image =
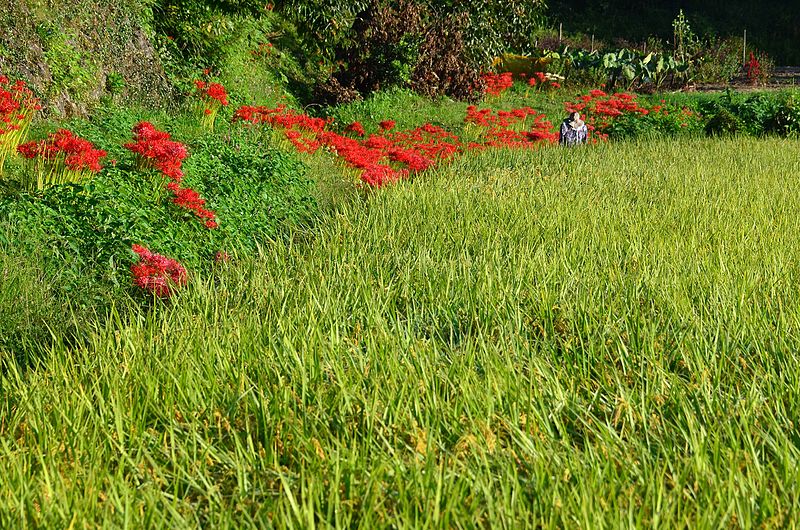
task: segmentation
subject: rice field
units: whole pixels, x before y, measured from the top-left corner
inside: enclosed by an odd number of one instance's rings
[[[100,320],[76,343],[55,343],[37,363],[24,368],[0,351],[0,528],[95,528],[794,528],[800,525],[800,214],[798,140],[731,138],[610,143],[585,148],[473,153],[414,179],[336,204],[315,227],[287,242],[267,242],[258,256],[236,258],[165,303],[148,310],[122,304],[109,320]]]

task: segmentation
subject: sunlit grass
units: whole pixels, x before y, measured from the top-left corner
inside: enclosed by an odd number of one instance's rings
[[[796,141],[735,139],[611,144],[582,149],[491,152],[459,159],[452,165],[337,206],[311,233],[299,235],[292,244],[269,243],[258,257],[232,262],[167,304],[148,312],[126,310],[86,332],[80,344],[58,345],[27,372],[6,358],[0,381],[0,525],[178,527],[394,527],[407,528],[794,527],[799,513],[800,403],[800,197],[795,191],[800,170]]]

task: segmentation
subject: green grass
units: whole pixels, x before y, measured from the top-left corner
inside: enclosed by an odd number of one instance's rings
[[[377,131],[379,122],[389,119],[394,119],[398,130],[411,129],[430,122],[457,134],[464,129],[464,121],[469,103],[453,100],[445,97],[433,100],[405,90],[398,90],[378,92],[363,101],[326,109],[328,115],[334,118],[343,127],[354,121],[360,121],[365,127],[368,133]],[[515,83],[514,87],[500,95],[475,104],[481,108],[489,107],[498,110],[509,110],[529,106],[545,114],[555,125],[565,117],[564,101],[571,99],[574,95],[586,92],[579,89],[568,91],[540,92],[527,88],[521,83]]]
[[[621,528],[795,527],[799,525],[800,391],[800,232],[797,141],[730,139],[607,144],[583,149],[484,153],[337,207],[312,230],[287,243],[268,243],[259,256],[234,262],[211,277],[195,278],[189,291],[149,311],[120,307],[119,315],[86,330],[81,344],[55,345],[39,363],[25,371],[5,357],[0,376],[0,527],[176,527]]]

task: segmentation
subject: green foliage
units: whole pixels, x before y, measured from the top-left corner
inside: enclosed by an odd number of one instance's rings
[[[394,2],[375,0],[358,16],[351,29],[356,38],[342,42],[333,55],[337,67],[325,81],[317,84],[314,95],[315,102],[331,105],[346,103],[365,97],[376,91],[402,87],[412,87],[420,93],[430,96],[444,95],[461,99],[475,99],[480,85],[479,73],[471,63],[465,37],[468,18],[464,16],[451,16],[445,21],[439,19],[440,14],[420,2],[405,0]]]
[[[409,2],[400,2],[393,0],[360,0],[354,1],[332,0],[284,0],[276,3],[281,12],[301,28],[305,39],[317,44],[316,54],[334,60],[334,50],[354,48],[363,36],[356,29],[359,21],[370,9],[383,8],[396,8],[400,5],[409,4],[421,11],[429,11],[436,20],[449,17],[466,19],[464,39],[472,65],[486,67],[492,59],[507,51],[530,52],[534,49],[532,35],[544,22],[545,2],[541,0],[494,0],[483,2],[463,2],[456,0],[413,0]]]
[[[129,267],[134,260],[131,244],[143,244],[155,251],[179,260],[194,274],[201,275],[211,267],[215,253],[221,251],[240,256],[252,255],[266,240],[282,238],[292,229],[311,224],[317,213],[316,191],[299,160],[274,148],[268,137],[238,128],[190,140],[190,156],[184,164],[186,175],[183,184],[197,190],[207,201],[207,206],[216,212],[220,227],[210,231],[192,215],[172,204],[159,173],[134,170],[132,155],[121,147],[130,137],[130,126],[138,120],[135,113],[118,112],[115,118],[92,123],[72,122],[72,129],[109,151],[109,159],[116,159],[116,165],[108,167],[84,186],[55,186],[35,195],[6,188],[0,199],[0,247],[13,250],[12,256],[38,256],[33,268],[41,275],[55,280],[55,287],[43,294],[68,303],[79,311],[104,311],[118,299],[132,292]],[[32,318],[27,323],[33,327],[42,325]],[[27,336],[18,329],[14,336]]]
[[[740,132],[751,135],[776,134],[784,136],[800,132],[800,114],[797,103],[798,97],[797,91],[767,92],[745,95],[728,90],[723,97],[701,103],[698,107],[703,114],[709,117],[707,131],[712,134],[725,134]]]
[[[276,0],[276,8],[295,25],[309,45],[313,46],[313,53],[316,57],[333,61],[336,48],[346,48],[352,46],[357,40],[358,36],[352,30],[354,24],[362,13],[368,9],[372,0]]]
[[[487,65],[495,58],[506,52],[525,53],[532,53],[534,49],[533,35],[537,30],[545,25],[545,14],[547,6],[545,0],[494,0],[475,2],[461,2],[457,0],[428,0],[441,16],[449,16],[453,11],[457,12],[463,10],[468,15],[469,25],[466,34],[466,43],[473,56],[476,63],[480,65]]]
[[[729,110],[725,108],[720,108],[717,112],[712,115],[708,121],[705,128],[706,133],[713,136],[724,135],[732,135],[738,132],[741,127],[740,120]]]
[[[221,219],[220,228],[211,234],[211,239],[217,241],[219,246],[245,253],[253,253],[261,242],[279,237],[288,230],[308,225],[316,213],[315,184],[306,177],[304,167],[290,155],[274,148],[267,137],[248,131],[234,132],[231,140],[214,137],[200,138],[193,146],[193,154],[186,164],[186,171],[197,179],[202,194],[210,198],[209,203]]]
[[[43,352],[43,346],[51,343],[53,336],[64,337],[74,333],[74,327],[79,320],[81,325],[87,325],[87,320],[80,317],[76,307],[70,307],[69,300],[83,299],[87,292],[57,292],[62,280],[58,270],[41,267],[48,253],[45,242],[32,240],[32,234],[15,234],[7,224],[0,222],[0,307],[0,362],[10,356],[21,365],[26,365]]]
[[[106,78],[106,89],[109,94],[113,95],[117,95],[121,93],[124,89],[126,85],[125,81],[122,75],[116,72],[110,72]]]
[[[216,66],[224,59],[225,49],[235,38],[236,20],[229,12],[212,3],[196,0],[161,0],[154,7],[154,29],[174,42],[176,48],[183,56],[198,61],[200,67]]]
[[[80,98],[86,95],[86,92],[92,89],[96,80],[97,65],[93,63],[89,55],[76,48],[74,44],[75,36],[65,33],[63,29],[50,22],[46,22],[39,25],[37,29],[44,47],[44,60],[52,78],[51,93],[64,90],[70,93],[73,97]]]
[[[655,52],[646,53],[626,48],[603,52],[564,48],[560,52],[546,51],[541,55],[552,63],[548,67],[548,71],[558,71],[573,83],[587,83],[591,86],[605,84],[611,89],[621,85],[627,90],[648,88],[659,90],[669,81],[673,81],[689,69],[688,63],[678,61],[672,54]]]
[[[673,35],[673,39],[675,56],[682,62],[688,62],[695,52],[700,46],[700,39],[692,30],[688,20],[684,14],[683,9],[680,9],[678,16],[672,21]]]
[[[605,132],[613,139],[626,139],[635,138],[652,140],[658,138],[696,135],[703,131],[704,123],[701,117],[689,109],[677,109],[673,108],[666,112],[651,112],[645,115],[634,113],[627,113],[613,120]]]
[[[711,36],[699,55],[695,60],[695,65],[691,74],[693,79],[699,83],[727,83],[742,72],[742,57],[743,41],[741,37],[718,38]]]

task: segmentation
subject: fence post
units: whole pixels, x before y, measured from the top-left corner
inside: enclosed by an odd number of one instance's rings
[[[742,62],[743,66],[746,64],[747,60],[746,56],[747,42],[747,32],[745,28],[744,32],[743,47],[743,60]]]
[[[559,28],[558,43],[559,47],[561,46],[562,38],[563,23],[561,23],[559,24]]]
[[[594,38],[595,38],[594,34],[592,34],[591,39],[591,48],[590,53],[593,53],[594,51]]]

